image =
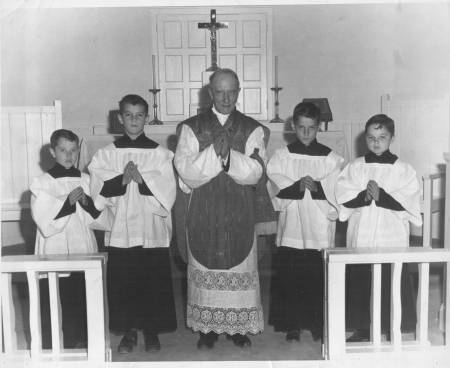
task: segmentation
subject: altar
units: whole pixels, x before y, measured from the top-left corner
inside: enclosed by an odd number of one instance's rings
[[[78,168],[85,172],[89,163],[96,151],[101,148],[114,141],[120,135],[108,133],[108,127],[105,125],[94,125],[92,135],[82,137],[81,147]],[[267,158],[271,157],[276,149],[283,147],[296,139],[294,132],[288,123],[273,124],[266,122],[261,123],[269,128],[271,133],[267,150]],[[162,125],[145,125],[145,134],[150,138],[163,146],[175,152],[176,146],[176,128],[177,124],[173,123]],[[317,140],[321,143],[329,147],[344,158],[347,163],[349,160],[349,152],[347,146],[345,135],[342,131],[330,131],[318,132]]]

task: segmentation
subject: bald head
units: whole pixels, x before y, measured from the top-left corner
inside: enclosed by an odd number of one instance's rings
[[[218,112],[227,115],[234,111],[240,90],[238,77],[234,71],[230,69],[219,69],[210,76],[209,93],[215,107]]]

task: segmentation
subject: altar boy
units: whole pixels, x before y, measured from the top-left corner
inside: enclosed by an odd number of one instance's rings
[[[315,341],[322,338],[323,322],[323,262],[321,250],[334,246],[334,234],[337,215],[334,187],[336,179],[345,160],[326,146],[316,141],[316,137],[319,127],[320,110],[314,103],[302,102],[295,107],[293,114],[293,125],[297,140],[286,147],[277,150],[268,162],[267,173],[275,195],[275,209],[280,211],[277,235],[277,253],[274,259],[274,267],[272,287],[272,301],[269,322],[274,325],[275,330],[285,331],[287,341],[300,340],[300,330],[305,328],[310,330]]]
[[[37,226],[35,253],[39,255],[60,254],[85,254],[97,252],[97,245],[93,232],[90,227],[94,225],[100,226],[105,216],[95,208],[93,201],[89,195],[89,176],[74,167],[79,153],[79,138],[71,131],[64,129],[60,129],[53,132],[50,138],[50,152],[55,161],[55,165],[46,173],[34,179],[30,187],[31,193],[31,210],[32,216]],[[62,309],[62,318],[65,348],[86,346],[87,337],[86,330],[86,313],[84,275],[76,272],[69,275],[61,275],[59,280]],[[47,279],[42,279],[40,283],[42,291],[42,321],[43,343],[44,348],[50,348],[51,332],[49,321],[48,284]]]
[[[118,118],[124,129],[125,134],[114,142],[99,150],[94,156],[89,166],[91,177],[91,189],[98,209],[110,208],[114,215],[111,231],[106,234],[105,243],[108,253],[107,283],[110,318],[110,329],[124,333],[118,348],[118,353],[130,353],[137,344],[137,329],[142,329],[146,351],[158,351],[161,347],[158,336],[159,332],[175,330],[176,324],[169,255],[169,245],[172,230],[171,209],[175,199],[176,187],[172,163],[173,153],[144,135],[144,126],[148,120],[148,103],[139,95],[126,95],[119,103],[119,113]]]
[[[365,156],[359,157],[347,165],[339,176],[336,187],[336,195],[340,208],[339,216],[341,221],[348,221],[347,236],[347,248],[407,248],[409,244],[409,223],[419,226],[422,224],[419,201],[420,192],[415,170],[390,151],[390,146],[394,139],[395,125],[391,118],[383,114],[378,114],[371,117],[365,125],[365,139],[369,152]],[[369,309],[370,297],[370,265],[351,265],[347,269],[348,300],[347,317],[348,326],[356,330],[347,342],[369,341],[370,321]],[[402,324],[405,329],[415,329],[415,311],[413,297],[409,294],[409,300],[405,300],[411,288],[405,284],[407,273],[403,271],[402,276],[403,287]],[[388,291],[390,284],[387,276],[387,265],[383,265],[382,292],[385,296],[382,300],[381,326],[382,332],[388,333],[389,328]]]

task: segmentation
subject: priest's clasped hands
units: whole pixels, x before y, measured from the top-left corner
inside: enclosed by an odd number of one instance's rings
[[[220,158],[225,159],[228,157],[230,150],[230,145],[229,138],[225,131],[221,133],[221,134],[216,137],[214,143],[213,141],[214,148],[216,155],[222,157]]]
[[[84,206],[87,206],[87,199],[83,189],[81,186],[78,186],[78,187],[71,191],[68,196],[70,205],[73,206],[76,202],[80,201]]]
[[[138,170],[137,166],[133,161],[129,161],[125,167],[124,170],[122,182],[122,185],[127,185],[132,181],[134,181],[139,184],[142,184],[143,180],[141,175]]]
[[[376,181],[372,180],[369,180],[366,190],[365,201],[368,202],[372,200],[378,201],[379,199],[379,187]]]
[[[304,192],[306,188],[307,189],[312,192],[317,192],[318,190],[317,184],[316,183],[312,177],[308,175],[309,176],[302,177],[300,180],[300,192]]]

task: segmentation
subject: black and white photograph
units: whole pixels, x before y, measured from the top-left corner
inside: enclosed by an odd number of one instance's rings
[[[5,367],[291,367],[444,368],[450,366],[450,181],[446,174],[450,169],[450,0],[242,0],[129,0],[3,0],[0,5],[0,103],[1,123],[0,364]]]

